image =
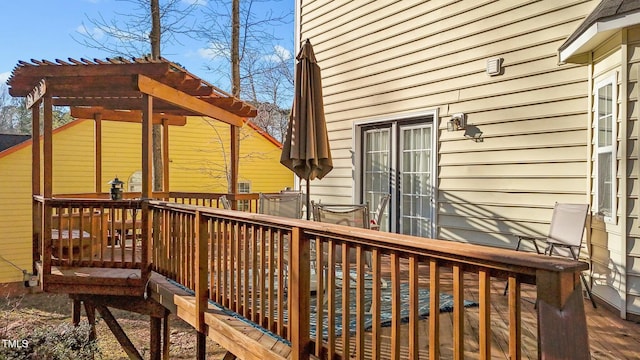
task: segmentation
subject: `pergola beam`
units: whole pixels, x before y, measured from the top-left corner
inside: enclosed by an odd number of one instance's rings
[[[101,114],[102,120],[142,123],[142,111],[138,110],[132,110],[128,111],[122,110],[113,110],[96,107],[71,107],[71,116],[75,118],[88,119],[94,119],[96,114]],[[186,125],[186,116],[175,115],[171,114],[165,114],[153,113],[153,124],[167,124],[173,126],[182,126]]]
[[[144,75],[137,75],[137,89],[143,93],[172,104],[186,110],[193,111],[201,114],[224,122],[234,126],[241,127],[244,123],[243,118],[226,110],[220,108],[155,80]]]
[[[39,83],[32,89],[26,97],[26,105],[27,109],[29,109],[41,99],[44,95],[47,89],[47,85],[46,84],[45,79],[41,79]]]

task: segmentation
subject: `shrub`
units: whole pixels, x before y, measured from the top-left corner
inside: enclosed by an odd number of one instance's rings
[[[39,359],[46,360],[91,360],[100,358],[100,352],[96,340],[89,340],[91,328],[87,321],[82,321],[78,327],[68,323],[64,323],[54,327],[40,327],[30,334],[25,334],[22,339],[12,344],[0,344],[0,359],[15,360]]]

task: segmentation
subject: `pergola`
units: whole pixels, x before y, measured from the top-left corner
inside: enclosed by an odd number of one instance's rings
[[[27,97],[27,107],[32,109],[33,123],[33,195],[40,195],[41,187],[40,160],[40,104],[44,106],[43,133],[43,183],[42,194],[46,199],[52,197],[52,122],[53,106],[70,106],[73,118],[95,119],[95,192],[101,192],[101,167],[102,161],[101,138],[101,121],[106,120],[142,123],[142,199],[151,199],[153,194],[152,175],[152,124],[161,124],[163,131],[162,151],[163,173],[163,191],[169,191],[168,142],[168,125],[186,125],[186,116],[207,116],[229,124],[231,128],[231,192],[236,194],[238,167],[238,128],[242,126],[246,118],[256,116],[257,112],[254,107],[230,95],[190,73],[180,66],[165,59],[134,58],[130,61],[121,57],[102,60],[72,59],[67,60],[19,62],[8,79],[9,92],[13,97]]]

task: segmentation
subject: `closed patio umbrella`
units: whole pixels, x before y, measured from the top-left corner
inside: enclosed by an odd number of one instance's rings
[[[315,179],[321,179],[333,169],[324,113],[320,69],[317,63],[311,43],[307,38],[296,58],[298,62],[296,66],[295,90],[292,108],[280,162],[292,170],[299,177],[306,180],[306,194],[307,220],[310,216],[309,181]]]

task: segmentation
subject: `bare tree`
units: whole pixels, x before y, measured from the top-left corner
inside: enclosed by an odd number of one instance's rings
[[[278,44],[280,40],[272,30],[274,26],[286,24],[291,16],[290,12],[276,14],[272,11],[259,15],[254,11],[255,6],[264,1],[252,0],[214,0],[204,11],[204,22],[198,33],[199,37],[207,42],[212,59],[220,59],[224,61],[213,61],[207,69],[223,77],[228,76],[231,68],[231,92],[234,96],[248,100],[255,104],[259,110],[258,118],[254,119],[255,123],[277,139],[281,140],[287,119],[280,114],[288,113],[290,104],[282,105],[291,99],[293,87],[293,59],[289,50]]]
[[[152,142],[153,164],[153,189],[156,191],[161,191],[163,187],[163,172],[162,149],[162,130],[160,125],[152,125]],[[155,60],[159,60],[161,56],[161,25],[159,0],[152,0],[150,1],[151,22],[151,30],[149,36],[151,47],[151,57]]]
[[[189,37],[195,27],[195,21],[193,15],[198,6],[198,1],[188,2],[182,0],[152,0],[115,0],[129,5],[126,12],[115,12],[112,16],[106,17],[100,12],[94,17],[87,17],[87,23],[83,22],[81,28],[73,38],[77,42],[88,48],[96,49],[112,56],[138,57],[149,54],[153,57],[160,57],[160,47],[164,48],[170,45],[180,45],[185,37]],[[158,30],[152,34],[154,20],[158,23]],[[158,45],[157,54],[153,52],[154,43]],[[158,11],[150,10],[154,6]]]
[[[149,53],[152,59],[157,60],[161,59],[161,47],[166,43],[179,43],[180,35],[188,35],[192,28],[191,15],[198,2],[188,3],[182,0],[164,0],[161,5],[159,0],[116,0],[133,5],[135,11],[124,13],[116,13],[116,17],[106,20],[101,14],[96,18],[87,19],[94,29],[89,29],[83,23],[83,29],[75,40],[86,46],[120,56],[124,55],[134,57],[139,57]],[[163,182],[162,141],[162,130],[160,125],[154,125],[152,131],[153,135],[153,185],[154,191],[161,191]]]

